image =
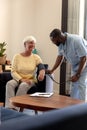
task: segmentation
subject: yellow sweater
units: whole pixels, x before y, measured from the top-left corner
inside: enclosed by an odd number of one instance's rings
[[[17,80],[18,81],[23,78],[26,79],[30,79],[34,81],[35,81],[35,76],[36,68],[38,64],[42,63],[42,61],[40,57],[36,54],[33,54],[33,53],[29,56],[25,57],[20,54],[16,54],[13,59],[12,64],[12,68],[11,72],[13,79]]]

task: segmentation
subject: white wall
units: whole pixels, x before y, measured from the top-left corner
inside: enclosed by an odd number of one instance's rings
[[[37,44],[36,47],[44,63],[50,64],[49,65],[51,68],[54,63],[57,55],[57,47],[52,44],[50,40],[49,35],[52,29],[57,28],[55,27],[61,28],[61,6],[62,0],[0,0],[0,37],[0,41],[4,41],[4,40],[8,43],[7,50],[7,56],[11,61],[14,54],[21,51],[23,49],[23,45],[22,41],[25,36],[29,35],[33,35],[35,36],[37,40]],[[59,78],[59,68],[55,73],[55,78],[58,82]],[[58,90],[58,85],[54,84],[55,88],[57,88]]]
[[[35,20],[36,18],[35,23],[36,27],[35,28],[35,34],[37,38],[37,47],[39,51],[39,53],[44,62],[44,63],[48,63],[50,67],[51,68],[55,61],[55,59],[57,55],[58,51],[57,52],[57,47],[52,44],[50,40],[49,35],[53,28],[61,27],[61,0],[36,0],[35,8],[34,8],[36,13],[35,16]],[[59,81],[59,70],[58,68],[55,72],[55,80]],[[55,89],[58,89],[58,85],[54,83]]]
[[[12,11],[11,16],[11,49],[12,47],[11,54],[12,54],[10,58],[12,59],[13,55],[16,53],[21,51],[24,47],[22,42],[25,36],[32,34],[33,34],[34,26],[34,13],[33,0],[12,0],[11,3],[11,13]]]
[[[7,50],[7,55],[9,55],[10,46],[10,31],[11,17],[11,7],[9,1],[10,0],[0,0],[0,42],[3,42],[4,41],[8,43]],[[9,57],[11,56],[7,56]]]

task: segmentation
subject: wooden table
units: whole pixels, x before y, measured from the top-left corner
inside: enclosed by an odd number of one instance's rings
[[[45,111],[55,109],[59,109],[73,105],[80,104],[80,103],[84,103],[84,101],[76,99],[71,98],[71,97],[59,95],[58,94],[54,94],[50,97],[46,98],[47,97],[32,97],[28,94],[20,96],[17,96],[10,98],[10,101],[14,106],[19,107],[23,109],[25,108],[32,109],[38,111]]]

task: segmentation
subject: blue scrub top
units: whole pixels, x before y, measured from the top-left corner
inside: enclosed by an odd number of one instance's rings
[[[71,34],[66,33],[67,37],[67,39],[65,43],[66,44],[60,44],[58,47],[59,55],[63,55],[71,64],[72,65],[72,69],[75,73],[78,69],[79,63],[80,62],[80,58],[87,55],[87,41],[80,36],[79,35]],[[87,69],[87,64],[86,67]]]

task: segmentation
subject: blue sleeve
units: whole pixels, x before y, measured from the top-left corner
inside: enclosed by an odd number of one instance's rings
[[[65,53],[64,52],[62,44],[58,47],[58,53],[60,54],[57,54],[61,56]]]
[[[80,38],[78,39],[76,39],[75,43],[74,41],[74,45],[76,52],[76,53],[78,57],[82,57],[87,55],[87,41],[83,40],[85,39]]]

